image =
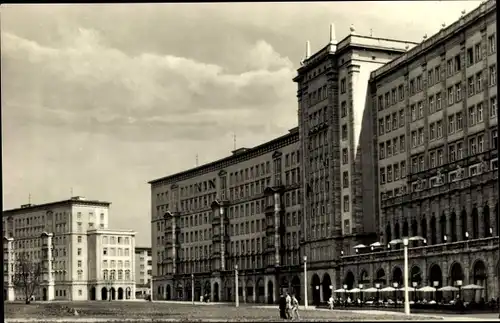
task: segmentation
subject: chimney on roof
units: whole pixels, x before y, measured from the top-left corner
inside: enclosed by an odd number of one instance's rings
[[[310,42],[311,41],[306,41],[306,54],[305,59],[309,59],[311,55]]]
[[[330,26],[330,44],[335,44],[337,43],[336,39],[335,28],[334,23],[331,23]]]

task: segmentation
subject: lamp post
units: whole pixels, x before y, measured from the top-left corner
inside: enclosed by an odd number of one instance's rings
[[[362,294],[363,284],[360,283],[358,287],[359,287],[360,291],[360,295],[361,301],[360,299],[361,303],[360,301],[361,308],[363,305],[363,300],[364,302],[363,297],[363,292]]]
[[[307,284],[307,256],[305,255],[303,256],[304,266],[304,308],[307,309],[308,309],[308,301]]]
[[[191,274],[191,290],[192,296],[191,294],[192,298],[191,296],[192,300],[192,304],[194,305],[195,300],[194,289],[194,274]]]
[[[346,284],[343,285],[344,293],[344,299],[345,297],[344,302],[346,308],[347,306],[347,291],[348,285]]]
[[[236,265],[234,266],[235,274],[235,306],[238,307],[239,307],[239,293],[238,270],[238,265]]]
[[[395,303],[395,307],[397,307],[397,289],[399,285],[398,282],[393,282],[393,286],[395,290],[394,291]]]
[[[461,288],[463,283],[462,280],[457,280],[456,283],[457,287],[458,285],[459,291],[459,298],[461,301],[462,297],[461,292]]]
[[[423,241],[424,245],[426,243],[426,239],[422,237],[418,236],[413,237],[393,240],[388,244],[398,244],[402,242],[404,247],[404,310],[406,315],[410,315],[409,292],[408,279],[409,281],[408,250],[409,241]]]
[[[415,303],[416,297],[416,289],[418,285],[418,282],[414,282],[416,281],[412,282],[412,285],[414,289],[414,295],[413,299]]]
[[[377,290],[377,298],[376,302],[378,303],[376,305],[378,308],[380,303],[379,298],[379,289],[381,288],[381,284],[380,283],[376,283],[375,286],[375,287]]]

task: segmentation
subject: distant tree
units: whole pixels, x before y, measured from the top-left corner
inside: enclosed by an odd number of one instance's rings
[[[13,284],[17,291],[23,292],[25,299],[26,304],[30,304],[30,303],[35,292],[40,286],[43,274],[43,267],[42,262],[38,261],[31,260],[26,253],[19,253],[18,257],[14,260],[14,271],[12,279]]]

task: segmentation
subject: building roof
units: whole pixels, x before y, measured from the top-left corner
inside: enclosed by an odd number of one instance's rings
[[[151,251],[152,249],[152,247],[135,247],[135,251],[137,252],[144,251]]]
[[[371,72],[370,79],[376,79],[385,75],[394,70],[399,70],[402,66],[410,63],[420,57],[429,50],[456,34],[457,32],[466,28],[472,24],[478,19],[492,11],[496,8],[496,0],[490,0],[483,3],[477,8],[462,17],[449,26],[440,30],[440,31],[411,49],[407,52],[391,61],[379,68]]]
[[[187,174],[192,173],[194,174],[198,171],[200,171],[216,166],[224,167],[222,165],[226,163],[231,161],[235,162],[243,157],[243,158],[248,157],[249,160],[253,154],[257,151],[264,148],[272,146],[279,142],[283,141],[293,136],[297,136],[298,141],[298,127],[295,127],[291,129],[290,128],[289,133],[259,145],[252,148],[241,148],[234,151],[232,155],[197,167],[181,172],[170,175],[157,179],[152,180],[147,183],[149,184],[153,184],[164,181],[169,181]]]
[[[65,200],[40,204],[29,204],[21,205],[21,207],[7,210],[4,210],[3,213],[4,216],[13,214],[18,213],[24,213],[34,211],[45,210],[49,210],[55,207],[66,205],[70,206],[76,204],[80,205],[97,206],[101,206],[108,207],[112,204],[110,202],[95,200],[87,200],[82,197],[72,197],[72,198]]]

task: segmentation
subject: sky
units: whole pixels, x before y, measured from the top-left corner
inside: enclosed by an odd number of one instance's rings
[[[147,181],[195,167],[197,154],[200,165],[227,156],[233,148],[233,133],[238,147],[252,147],[285,133],[297,124],[296,86],[292,80],[305,53],[305,41],[310,40],[312,53],[325,46],[329,39],[329,25],[334,22],[337,40],[344,39],[352,24],[358,34],[398,39],[420,42],[426,33],[429,37],[440,29],[442,23],[451,24],[460,17],[462,10],[469,12],[481,3],[470,1],[256,3],[37,5],[1,5],[1,101],[3,165],[3,209],[14,208],[29,202],[37,204],[66,199],[72,195],[111,202],[110,228],[136,230],[138,246],[150,246],[150,188]]]

